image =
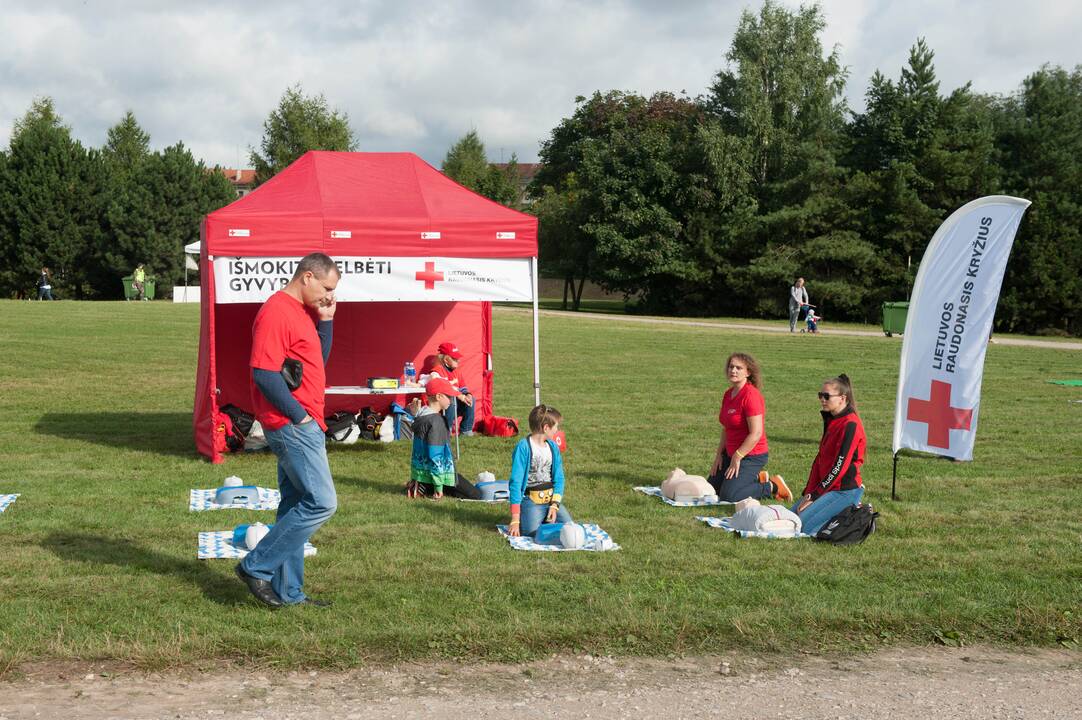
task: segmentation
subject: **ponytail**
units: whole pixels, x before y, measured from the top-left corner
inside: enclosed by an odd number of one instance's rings
[[[852,383],[849,377],[844,373],[842,373],[837,376],[826,381],[826,383],[835,386],[839,394],[845,395],[847,399],[847,405],[856,412],[857,406]]]

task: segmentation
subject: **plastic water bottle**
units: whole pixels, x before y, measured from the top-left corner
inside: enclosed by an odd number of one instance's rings
[[[414,385],[416,381],[416,372],[414,364],[411,360],[405,363],[405,369],[404,373],[405,379],[405,383],[408,387]]]

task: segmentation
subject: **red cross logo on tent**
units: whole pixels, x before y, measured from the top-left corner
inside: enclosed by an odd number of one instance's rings
[[[444,281],[444,274],[435,270],[435,266],[434,262],[425,262],[425,270],[416,272],[415,279],[419,281],[424,281],[426,290],[434,289],[436,281]]]
[[[928,424],[928,445],[949,450],[950,444],[950,430],[955,429],[970,430],[973,410],[952,407],[950,403],[952,385],[938,380],[932,380],[929,400],[924,400],[911,397],[908,401],[907,419]]]

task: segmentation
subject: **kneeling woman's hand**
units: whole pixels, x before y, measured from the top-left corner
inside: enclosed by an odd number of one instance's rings
[[[727,479],[731,479],[736,477],[739,471],[740,464],[743,456],[737,450],[730,459],[730,462],[724,477]]]
[[[508,527],[508,535],[512,537],[520,537],[520,525],[518,520],[512,520]]]

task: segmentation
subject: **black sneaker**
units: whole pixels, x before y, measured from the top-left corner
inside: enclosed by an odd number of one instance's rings
[[[268,606],[274,608],[280,607],[284,604],[274,591],[269,581],[264,580],[248,575],[243,569],[242,564],[238,563],[235,567],[235,573],[240,580],[245,583],[249,590],[259,601]]]

